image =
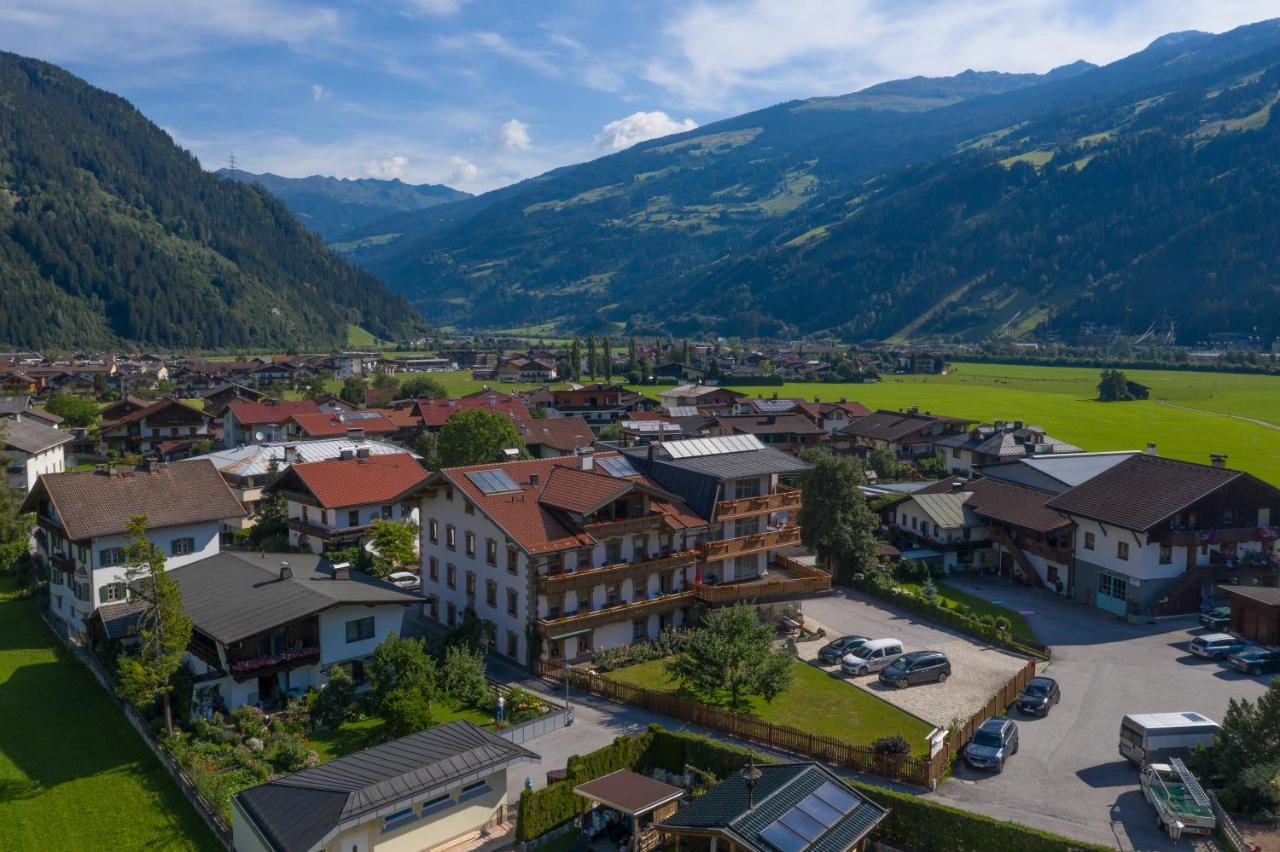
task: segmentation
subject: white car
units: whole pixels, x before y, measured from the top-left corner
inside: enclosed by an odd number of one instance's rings
[[[864,675],[879,671],[904,654],[902,643],[895,639],[875,639],[865,642],[841,659],[841,668],[845,673],[853,675]]]
[[[390,573],[386,578],[387,581],[402,589],[412,591],[417,590],[421,588],[421,580],[418,574],[407,571],[398,571]]]

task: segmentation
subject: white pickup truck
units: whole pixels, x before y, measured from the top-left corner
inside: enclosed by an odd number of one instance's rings
[[[1158,824],[1175,840],[1185,833],[1211,835],[1216,827],[1216,819],[1209,799],[1195,778],[1179,758],[1172,758],[1169,763],[1154,763],[1146,765],[1140,777],[1143,794],[1157,812]]]

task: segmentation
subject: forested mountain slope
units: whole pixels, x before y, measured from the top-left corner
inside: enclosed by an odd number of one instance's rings
[[[1079,62],[1043,76],[965,74],[943,80],[899,80],[851,95],[781,104],[433,210],[382,220],[344,238],[356,243],[351,255],[443,322],[488,326],[556,320],[569,327],[626,323],[633,329],[763,334],[834,330],[851,337],[979,337],[1096,320],[1140,328],[1167,316],[1187,339],[1212,331],[1250,328],[1280,310],[1280,295],[1274,286],[1276,139],[1269,113],[1279,91],[1280,26],[1268,21],[1216,36],[1193,32],[1167,35],[1135,55],[1098,69]]]
[[[217,179],[122,98],[95,88],[61,68],[0,51],[0,343],[16,347],[95,347],[128,342],[194,348],[330,346],[344,343],[349,322],[392,339],[422,326],[417,313],[374,278],[327,250],[320,239],[303,228],[277,199],[258,187]]]

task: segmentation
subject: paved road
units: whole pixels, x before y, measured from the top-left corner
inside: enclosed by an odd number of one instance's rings
[[[1000,776],[985,776],[962,767],[932,795],[955,805],[1128,850],[1197,848],[1190,840],[1174,844],[1154,827],[1154,814],[1140,794],[1137,769],[1117,754],[1119,723],[1125,713],[1196,710],[1220,721],[1231,697],[1258,698],[1271,677],[1251,679],[1190,655],[1186,649],[1196,620],[1192,617],[1163,621],[1157,624],[1130,625],[1092,608],[1066,601],[1048,591],[1027,589],[996,581],[958,583],[965,590],[1025,612],[1040,640],[1053,647],[1053,661],[1045,672],[1060,682],[1063,699],[1046,719],[1019,719],[1021,748]]]

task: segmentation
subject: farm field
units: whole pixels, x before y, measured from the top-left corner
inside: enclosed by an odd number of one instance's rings
[[[0,578],[0,728],[0,849],[76,850],[94,848],[212,850],[222,848],[154,756],[91,675],[62,648],[37,614],[35,601],[15,595],[13,578]]]
[[[770,702],[754,696],[750,702],[749,714],[773,723],[792,727],[861,745],[869,745],[883,736],[902,735],[909,743],[927,745],[926,738],[932,726],[926,722],[820,668],[796,661],[794,679],[790,688]],[[610,672],[608,678],[659,692],[677,692],[677,686],[666,673],[664,660],[654,660]]]

